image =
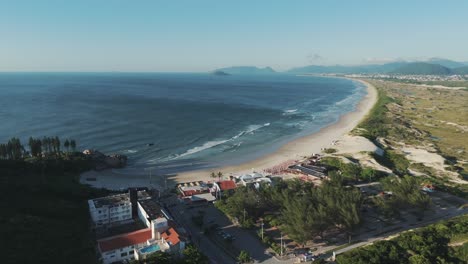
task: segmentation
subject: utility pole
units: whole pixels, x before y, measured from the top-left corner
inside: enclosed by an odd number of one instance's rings
[[[245,223],[245,218],[246,212],[244,207],[243,212],[243,223]]]
[[[283,256],[283,240],[282,231],[281,233],[280,244],[281,254],[279,255]]]
[[[262,242],[264,239],[264,225],[263,220],[262,218],[261,228],[261,232]]]

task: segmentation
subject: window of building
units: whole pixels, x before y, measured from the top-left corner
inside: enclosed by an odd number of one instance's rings
[[[121,253],[121,257],[124,257],[128,255],[125,251],[124,253]]]
[[[128,254],[133,255],[134,253],[134,251],[129,251]]]

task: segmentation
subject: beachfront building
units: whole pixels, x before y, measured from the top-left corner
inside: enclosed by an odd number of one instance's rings
[[[296,172],[306,176],[309,177],[317,179],[323,179],[327,177],[326,171],[326,167],[312,165],[306,164],[300,164],[291,166],[290,165],[290,169],[292,172]]]
[[[101,260],[104,264],[127,261],[135,259],[139,260],[144,259],[150,254],[160,251],[169,252],[176,255],[180,254],[185,247],[185,242],[180,237],[177,231],[169,223],[172,219],[168,213],[163,209],[157,201],[153,199],[144,191],[138,191],[134,189],[128,193],[110,196],[92,200],[89,201],[90,211],[94,212],[100,208],[108,208],[110,212],[124,212],[120,218],[125,219],[128,223],[136,221],[132,218],[140,219],[144,223],[145,228],[100,239],[97,242],[97,248],[101,256]],[[114,208],[119,208],[119,211],[111,210]],[[136,212],[132,214],[132,207]],[[114,222],[119,224],[122,222]]]
[[[239,185],[240,184],[244,186],[251,186],[253,185],[257,190],[263,184],[270,184],[272,183],[271,179],[259,173],[254,172],[254,173],[242,175],[239,178],[238,176],[239,181]]]
[[[101,260],[103,264],[107,264],[117,262],[122,262],[136,259],[137,260],[143,260],[149,255],[158,251],[167,252],[177,255],[180,255],[185,248],[185,243],[174,228],[170,227],[166,218],[162,217],[150,221],[150,227],[132,232],[97,240],[98,249],[101,256]]]
[[[182,183],[178,184],[177,187],[182,196],[186,197],[187,196],[191,196],[195,194],[209,193],[210,192],[209,187],[205,182],[201,181],[194,181],[196,182],[192,182]]]
[[[137,203],[138,208],[137,213],[139,218],[145,225],[149,227],[151,225],[151,221],[155,220],[159,218],[163,218],[167,219],[172,220],[172,219],[167,211],[162,208],[158,202],[153,199],[147,199],[143,200],[138,200]]]
[[[132,205],[130,201],[130,196],[127,194],[119,194],[105,197],[89,200],[88,199],[88,204],[90,212],[91,218],[95,226],[100,226],[117,223],[122,223],[132,219]]]
[[[237,188],[237,186],[235,182],[231,180],[222,180],[224,181],[215,182],[214,181],[213,186],[210,190],[212,194],[213,192],[217,198],[223,197],[222,196],[222,194],[231,190],[233,190]]]
[[[144,200],[150,198],[149,194],[145,191],[130,190],[128,193],[126,193],[108,196],[90,200],[88,200],[88,204],[91,218],[96,228],[97,227],[108,225],[114,225],[123,224],[132,221],[133,216],[135,210],[132,210],[132,205],[136,203],[136,200]]]

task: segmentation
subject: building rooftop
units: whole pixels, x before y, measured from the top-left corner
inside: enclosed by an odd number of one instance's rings
[[[160,204],[156,201],[152,199],[148,199],[144,200],[139,200],[138,202],[147,214],[149,216],[149,220],[153,220],[158,218],[160,217],[164,217],[163,213],[161,212],[161,208]]]
[[[101,252],[105,252],[133,245],[144,243],[152,238],[152,233],[151,228],[146,228],[133,232],[115,236],[98,240],[98,247]]]
[[[161,237],[172,245],[175,245],[179,243],[180,241],[179,234],[176,232],[174,228],[171,228],[161,234]]]
[[[106,206],[110,206],[128,203],[130,203],[130,198],[128,193],[122,193],[124,194],[120,194],[103,197],[95,199],[92,200],[94,204],[95,208],[100,208]]]
[[[236,189],[237,187],[236,183],[234,181],[230,180],[224,180],[226,181],[221,181],[216,184],[218,184],[220,189],[223,191],[227,190]]]
[[[191,196],[191,200],[192,202],[203,201],[211,202],[216,200],[216,196],[215,198],[211,193],[204,193],[202,194],[195,194]]]
[[[123,194],[118,194],[104,197],[98,198],[91,200],[93,203],[95,208],[99,208],[107,206],[116,206],[120,204],[124,204],[129,203],[131,202],[129,193],[121,193]],[[138,200],[149,199],[151,196],[145,191],[138,191]]]
[[[209,192],[209,186],[205,183],[201,181],[197,181],[193,182],[183,183],[177,185],[177,186],[179,189],[184,195],[185,196],[190,196],[194,194],[199,193]]]

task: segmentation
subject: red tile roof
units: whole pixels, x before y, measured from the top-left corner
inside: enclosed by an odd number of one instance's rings
[[[152,233],[151,228],[146,228],[148,229],[143,229],[133,232],[115,236],[98,240],[98,246],[101,252],[105,252],[125,247],[129,246],[143,243],[152,238]]]
[[[174,228],[171,228],[169,229],[160,235],[166,240],[166,241],[171,243],[171,245],[175,245],[179,243],[180,241],[178,233],[176,232]]]
[[[218,182],[218,184],[221,190],[229,190],[237,188],[236,183],[234,181],[230,180],[224,180],[226,181],[222,181]]]

